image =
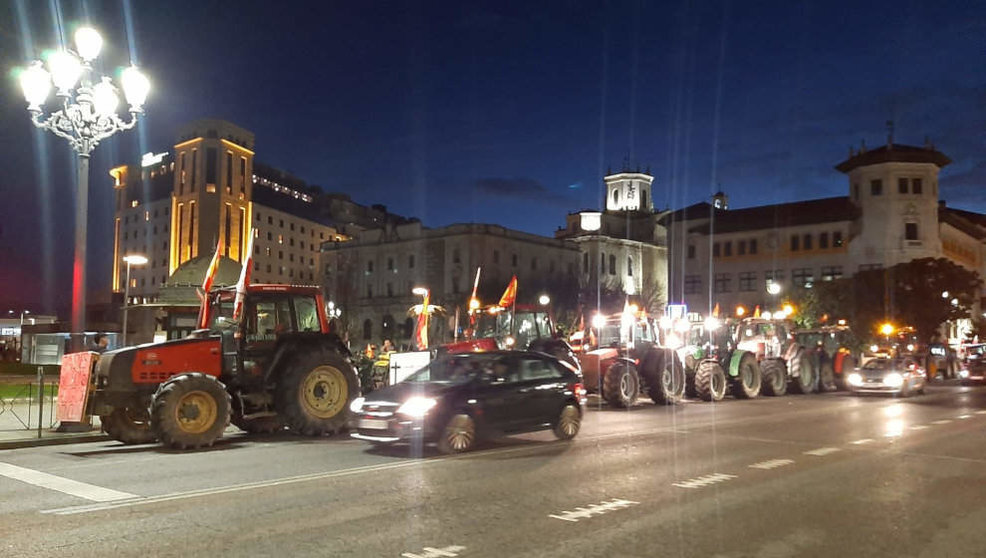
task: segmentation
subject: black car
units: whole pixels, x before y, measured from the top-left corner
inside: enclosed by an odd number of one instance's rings
[[[585,398],[581,375],[570,365],[544,353],[517,351],[452,354],[437,359],[399,383],[373,392],[352,402],[352,437],[377,443],[406,443],[418,444],[435,442],[443,453],[456,453],[470,450],[479,437],[551,429],[559,439],[571,439],[579,432]]]

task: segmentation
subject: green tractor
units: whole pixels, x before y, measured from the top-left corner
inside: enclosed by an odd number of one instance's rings
[[[688,333],[687,344],[679,350],[679,356],[686,367],[688,395],[707,401],[721,401],[729,391],[737,398],[742,399],[756,398],[760,393],[762,385],[761,369],[755,353],[737,348],[733,335],[731,324],[721,322],[718,318],[709,318],[701,323],[692,323]]]

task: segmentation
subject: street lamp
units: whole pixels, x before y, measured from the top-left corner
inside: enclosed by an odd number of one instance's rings
[[[148,264],[148,260],[145,256],[138,254],[132,254],[123,257],[123,261],[127,263],[126,272],[125,297],[123,309],[122,342],[122,346],[126,346],[127,338],[128,310],[129,306],[130,271],[132,265],[137,266]]]
[[[550,301],[550,297],[546,294],[541,294],[538,300],[538,301],[541,306],[545,306],[549,305]]]
[[[121,79],[124,95],[129,107],[130,119],[126,122],[118,116],[119,95],[109,76],[92,76],[92,64],[102,48],[103,40],[97,31],[89,27],[81,27],[74,34],[76,51],[59,50],[47,56],[47,71],[40,60],[36,60],[20,72],[19,79],[33,124],[67,140],[77,155],[78,163],[72,307],[72,331],[78,333],[85,331],[87,217],[88,211],[88,177],[90,154],[100,141],[119,131],[131,129],[135,126],[150,88],[150,82],[134,65],[122,71]],[[55,87],[59,108],[45,116],[44,105],[52,88],[53,83]]]

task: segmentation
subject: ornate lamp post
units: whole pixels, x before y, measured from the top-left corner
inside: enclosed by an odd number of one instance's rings
[[[126,279],[123,310],[122,339],[121,346],[127,346],[128,320],[129,299],[130,277],[131,265],[146,265],[148,261],[147,257],[139,254],[132,254],[123,257],[123,261],[127,264],[126,271]]]
[[[88,26],[77,29],[74,37],[77,51],[58,50],[47,57],[47,70],[40,60],[33,61],[20,75],[20,81],[33,124],[67,140],[78,156],[77,196],[75,230],[75,248],[73,272],[72,330],[75,334],[85,330],[86,286],[86,243],[87,231],[89,158],[92,151],[100,142],[116,132],[134,127],[150,88],[148,80],[134,65],[122,71],[121,80],[130,115],[129,121],[122,120],[117,113],[119,98],[116,88],[109,77],[99,76],[94,83],[91,64],[99,54],[103,41],[98,32]],[[54,83],[56,90],[58,109],[45,115],[44,105]]]

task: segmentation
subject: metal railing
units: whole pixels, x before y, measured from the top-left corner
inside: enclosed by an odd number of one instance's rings
[[[37,437],[41,438],[44,429],[53,427],[57,422],[55,415],[55,401],[57,385],[57,380],[46,381],[43,368],[39,366],[37,370],[37,374],[33,381],[13,382],[0,383],[0,386],[7,388],[0,392],[0,432],[6,431],[37,430]]]

